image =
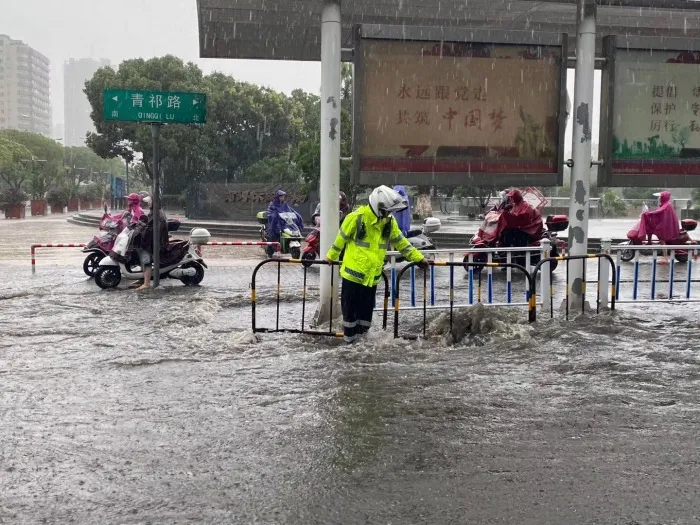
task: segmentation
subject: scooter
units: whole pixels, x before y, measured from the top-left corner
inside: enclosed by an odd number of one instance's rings
[[[307,268],[311,266],[311,262],[320,256],[320,217],[316,216],[315,219],[315,228],[306,236],[305,241],[306,244],[301,254],[302,264]]]
[[[681,225],[677,238],[671,241],[666,242],[667,245],[695,245],[698,243],[690,238],[688,232],[694,231],[697,227],[697,221],[693,219],[684,219],[680,221]],[[658,238],[653,238],[651,244],[646,239],[642,240],[634,239],[621,243],[621,245],[648,246],[663,246]],[[675,250],[674,254],[676,261],[680,263],[686,263],[688,260],[688,251],[684,250]],[[634,259],[636,250],[623,250],[620,254],[621,261],[628,262]],[[653,255],[653,250],[639,250],[641,255]]]
[[[285,226],[282,230],[280,237],[280,244],[279,251],[283,254],[290,254],[292,259],[301,259],[301,249],[302,235],[300,230],[296,223],[297,215],[295,212],[283,212],[279,214],[281,219],[285,222]],[[260,232],[260,237],[262,242],[269,242],[267,234],[267,220],[268,216],[267,211],[257,213],[256,218],[261,225]],[[275,247],[265,246],[266,255],[270,258],[275,254]]]
[[[211,237],[208,231],[202,228],[196,228],[191,232],[189,241],[178,240],[169,243],[166,249],[161,252],[160,265],[160,277],[178,279],[186,286],[192,286],[200,284],[204,276],[204,269],[208,268],[201,257],[197,252],[198,247],[209,242]],[[122,278],[130,280],[141,280],[144,276],[144,270],[141,266],[136,250],[131,249],[131,242],[136,232],[136,228],[131,227],[123,230],[117,237],[112,250],[109,255],[101,260],[95,273],[95,283],[102,289],[116,288],[120,283]]]
[[[508,229],[500,231],[494,242],[487,243],[481,238],[478,233],[471,238],[469,248],[474,249],[516,247],[537,247],[541,246],[542,241],[546,239],[550,241],[550,257],[557,257],[566,251],[566,242],[558,238],[558,233],[567,229],[569,225],[568,215],[548,215],[545,221],[545,227],[539,239],[534,239],[522,230]],[[481,265],[475,266],[467,266],[471,255],[471,263],[481,263],[485,265],[488,261],[488,254],[484,252],[470,253],[469,249],[465,254],[463,261],[466,272],[471,268],[478,273],[485,267]],[[481,230],[493,230],[498,228],[500,215],[498,211],[493,211],[486,214]],[[511,263],[527,266],[527,252],[511,252]],[[497,251],[492,254],[492,263],[508,263],[508,251]],[[536,265],[541,258],[541,252],[531,252],[530,264]],[[551,261],[550,266],[553,272],[556,268],[559,261]]]
[[[430,217],[425,219],[422,228],[412,229],[406,233],[406,237],[414,248],[423,251],[437,250],[436,243],[428,235],[439,230],[441,226],[441,222],[438,218]],[[397,257],[397,262],[403,261],[404,257]]]
[[[113,247],[117,237],[129,223],[131,219],[131,215],[128,211],[118,214],[109,214],[105,206],[104,214],[100,221],[99,228],[99,232],[93,238],[81,251],[88,254],[83,263],[83,269],[85,274],[89,277],[94,277],[100,261],[109,254]],[[181,224],[180,220],[176,218],[172,218],[167,220],[168,231],[173,232],[178,230]]]

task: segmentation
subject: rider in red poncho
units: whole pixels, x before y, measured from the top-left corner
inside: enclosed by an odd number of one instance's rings
[[[664,191],[659,194],[655,194],[659,199],[659,206],[656,210],[643,212],[637,226],[628,232],[628,237],[632,240],[642,241],[646,237],[650,243],[652,235],[656,235],[659,240],[663,243],[667,243],[677,238],[679,234],[679,221],[675,212],[671,199],[671,192]]]
[[[655,234],[662,244],[669,244],[679,237],[679,221],[675,212],[671,199],[671,192],[665,191],[654,195],[659,197],[659,207],[652,211],[646,211],[642,213],[638,224],[631,230],[627,234],[628,238],[634,242],[641,243],[645,237],[650,245]],[[666,256],[666,252],[664,251],[661,263],[667,262]]]
[[[493,243],[500,238],[503,246],[524,246],[541,237],[544,229],[540,212],[531,206],[523,197],[520,191],[515,188],[504,192],[504,200],[487,214],[484,223],[479,231],[479,236],[487,243]]]

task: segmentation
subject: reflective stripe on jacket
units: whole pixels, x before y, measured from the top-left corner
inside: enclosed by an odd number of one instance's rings
[[[365,205],[347,215],[332,246],[329,250],[327,256],[331,261],[337,261],[343,249],[345,249],[340,274],[342,278],[367,286],[376,286],[380,280],[384,264],[386,251],[392,244],[409,262],[419,262],[423,259],[423,255],[411,245],[398,228],[397,221],[393,217],[378,219],[369,206]]]

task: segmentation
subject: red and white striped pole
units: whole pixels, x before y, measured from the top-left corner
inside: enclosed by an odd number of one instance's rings
[[[32,273],[34,274],[36,270],[36,248],[81,248],[87,245],[83,243],[48,243],[46,244],[31,244],[31,255]]]

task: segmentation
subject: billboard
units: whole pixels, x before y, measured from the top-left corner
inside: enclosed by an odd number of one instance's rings
[[[566,39],[561,35],[507,34],[470,32],[471,41],[453,39],[445,32],[422,28],[397,28],[382,26],[361,26],[356,29],[353,152],[355,181],[362,184],[461,185],[479,184],[510,185],[556,185],[561,183],[563,159],[563,137],[566,119]]]
[[[700,41],[689,40],[607,37],[604,43],[606,62],[603,76],[601,114],[601,151],[606,162],[599,172],[599,186],[700,187]]]

